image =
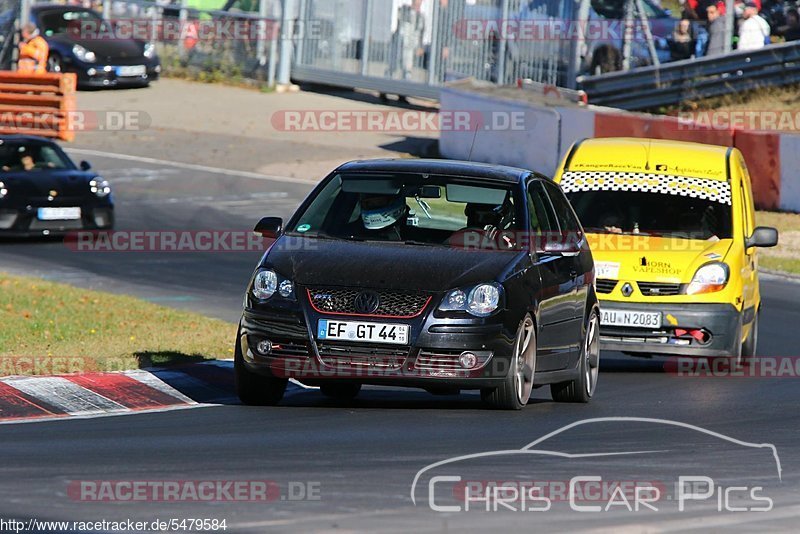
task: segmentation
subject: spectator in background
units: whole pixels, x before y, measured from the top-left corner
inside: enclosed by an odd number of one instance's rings
[[[761,49],[769,43],[771,30],[767,22],[758,15],[758,8],[756,2],[752,0],[747,0],[744,4],[742,15],[742,19],[739,26],[739,38],[737,48],[738,50],[747,51]]]
[[[34,24],[29,22],[22,27],[21,34],[22,39],[19,45],[19,55],[17,71],[30,74],[43,74],[47,72],[47,64],[49,53],[49,46],[45,39],[39,35],[39,30]]]
[[[708,35],[708,44],[705,55],[710,56],[724,54],[726,42],[731,37],[726,33],[725,21],[716,5],[711,5],[706,8],[708,23],[707,29]]]
[[[683,7],[682,17],[691,20],[707,20],[707,8],[712,5],[716,6],[719,14],[724,16],[725,12],[725,4],[724,0],[683,0],[681,4]]]
[[[397,27],[392,36],[391,51],[388,74],[391,78],[399,66],[402,73],[402,79],[407,80],[411,78],[415,59],[422,56],[424,52],[423,45],[423,39],[425,31],[425,19],[421,10],[422,0],[413,0],[411,5],[400,6],[397,13]]]
[[[690,20],[684,18],[677,23],[669,40],[669,44],[671,61],[677,61],[691,58],[695,53],[695,41],[692,34],[692,28]]]
[[[783,33],[784,39],[787,41],[800,40],[800,15],[796,9],[789,9],[786,13],[786,20],[787,26]]]

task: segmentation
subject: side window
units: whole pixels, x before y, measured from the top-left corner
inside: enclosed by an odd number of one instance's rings
[[[530,228],[533,233],[544,233],[558,230],[555,217],[541,182],[537,181],[530,181],[528,189],[528,208],[530,219]]]
[[[569,203],[560,189],[555,184],[547,183],[545,185],[549,197],[553,206],[560,227],[562,232],[573,232],[579,235],[583,234],[582,233],[580,224]]]

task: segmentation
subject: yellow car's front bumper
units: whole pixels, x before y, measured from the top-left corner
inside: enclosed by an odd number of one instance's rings
[[[644,354],[676,355],[695,357],[719,357],[736,355],[741,344],[742,332],[742,325],[752,321],[754,309],[740,311],[731,304],[703,303],[692,303],[684,304],[626,303],[600,299],[601,313],[606,310],[661,312],[661,325],[647,328],[637,327],[613,326],[601,323],[600,334],[601,349],[605,350]]]

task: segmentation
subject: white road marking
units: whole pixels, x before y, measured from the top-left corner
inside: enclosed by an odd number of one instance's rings
[[[5,383],[31,396],[54,406],[70,414],[89,414],[113,411],[128,411],[128,408],[90,390],[61,377],[16,377],[4,380]]]
[[[144,370],[133,370],[122,373],[126,376],[138,381],[158,391],[188,404],[197,404],[196,402],[168,384],[149,372]]]
[[[268,175],[245,171],[241,171],[175,161],[146,157],[101,151],[88,149],[72,148],[66,148],[66,152],[71,152],[77,154],[115,159],[175,167],[183,169],[222,175],[260,180],[293,183],[317,183],[318,180],[314,180],[274,175]]]

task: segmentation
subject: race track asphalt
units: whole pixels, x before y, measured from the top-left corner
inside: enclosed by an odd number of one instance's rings
[[[77,521],[190,518],[226,519],[228,532],[317,531],[480,531],[513,528],[535,531],[559,529],[619,530],[792,530],[800,513],[800,380],[796,375],[777,378],[678,376],[664,370],[661,362],[604,354],[598,393],[589,406],[552,403],[546,390],[537,390],[529,406],[518,414],[484,410],[475,394],[435,397],[425,392],[372,388],[352,403],[340,404],[323,398],[315,390],[296,390],[277,408],[258,408],[227,404],[160,413],[0,426],[0,516]],[[0,270],[37,275],[82,286],[124,293],[234,321],[238,318],[242,291],[259,253],[77,253],[57,241],[3,242]],[[116,187],[119,230],[171,230],[248,229],[263,215],[288,215],[312,184],[275,181],[95,156],[90,159]],[[548,511],[475,510],[437,513],[428,506],[429,471],[423,475],[412,503],[411,484],[420,469],[451,457],[498,450],[509,451],[505,456],[447,467],[446,475],[463,474],[466,480],[534,480],[562,483],[577,475],[598,475],[609,481],[651,481],[669,493],[679,476],[709,476],[714,482],[714,495],[703,501],[690,501],[682,512],[673,497],[657,501],[658,510],[579,512],[557,497]],[[131,481],[270,480],[278,485],[282,497],[270,502],[90,502],[78,500],[69,489],[86,480]],[[762,281],[764,300],[759,355],[764,358],[800,356],[797,327],[800,322],[800,284],[770,277]],[[709,432],[656,421],[604,420],[572,428],[537,447],[570,455],[518,455],[510,452],[567,425],[587,418],[656,418],[693,425]],[[755,502],[734,487],[757,488],[774,503],[770,512],[729,512],[724,507],[753,507]],[[319,498],[292,500],[288,488],[318,490]],[[436,502],[453,504],[445,484],[437,486]],[[774,444],[781,471],[771,450],[751,444]],[[604,504],[601,498],[572,504]]]

